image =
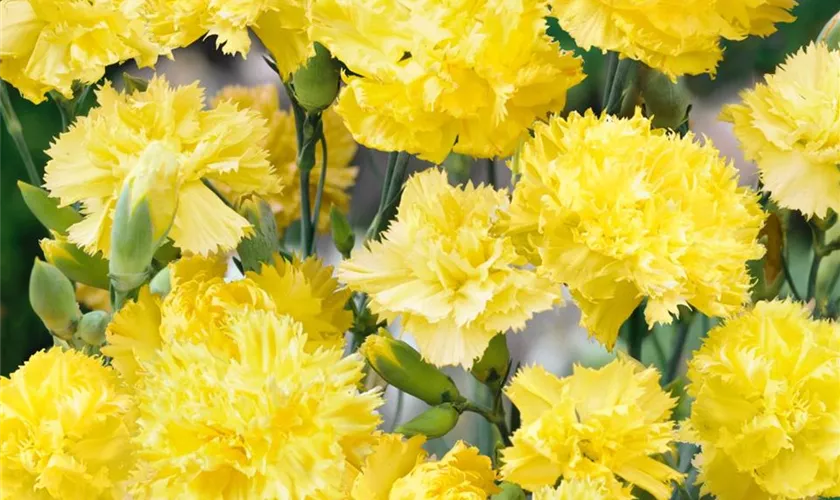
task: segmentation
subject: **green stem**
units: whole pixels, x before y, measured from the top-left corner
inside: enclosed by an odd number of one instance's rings
[[[780,255],[782,267],[785,274],[785,278],[789,286],[791,292],[793,296],[798,302],[803,300],[802,296],[799,292],[795,284],[793,275],[790,270],[787,258],[786,258],[784,254]]]
[[[660,366],[664,369],[668,362],[668,360],[661,342],[655,330],[651,334],[651,338],[657,358]]]
[[[327,146],[326,139],[323,133],[322,133],[320,138],[322,154],[321,170],[317,187],[312,218],[310,242],[310,247],[307,254],[311,255],[314,251],[315,236],[317,231],[321,207],[327,169]]]
[[[304,257],[311,255],[312,237],[312,232],[311,228],[312,222],[310,211],[309,183],[311,170],[299,168],[300,184],[301,208],[301,246]]]
[[[386,228],[395,214],[395,208],[399,201],[402,187],[408,163],[409,157],[408,153],[402,152],[389,154],[388,168],[383,185],[383,194],[380,200],[380,205],[367,233],[366,239],[377,239],[382,231]]]
[[[33,159],[26,143],[21,124],[12,105],[5,82],[0,81],[0,110],[8,132],[14,142],[20,156],[26,169],[31,184],[37,186],[41,186],[41,177],[36,168]]]
[[[672,353],[664,381],[664,385],[667,385],[676,379],[683,356],[683,352],[685,348],[692,321],[680,321],[678,324],[678,337]]]
[[[817,281],[820,266],[824,255],[824,232],[812,222],[809,223],[812,233],[812,244],[814,256],[811,265],[809,276],[807,294],[806,300],[809,301],[816,298]]]
[[[611,84],[609,93],[606,101],[604,110],[605,114],[616,115],[621,109],[623,92],[629,80],[635,77],[638,69],[638,63],[634,60],[627,58],[619,60]]]
[[[486,160],[487,164],[487,171],[488,185],[496,189],[497,187],[497,180],[496,165],[495,158],[489,158]]]
[[[605,84],[602,99],[602,111],[606,110],[609,99],[618,62],[618,53],[610,50],[605,57],[606,71],[604,80]]]
[[[504,442],[505,446],[512,446],[509,429],[505,420],[504,411],[494,411],[468,400],[463,407],[463,411],[475,413],[480,415],[492,424],[496,426],[500,433]]]

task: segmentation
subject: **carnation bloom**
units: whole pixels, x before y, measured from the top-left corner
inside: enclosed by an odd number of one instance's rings
[[[645,368],[633,359],[617,359],[600,369],[591,369],[575,366],[572,376],[559,379],[538,365],[521,369],[505,391],[521,414],[522,427],[512,435],[513,446],[503,450],[502,478],[534,491],[545,486],[553,486],[560,477],[565,481],[585,478],[600,481],[609,493],[609,498],[631,498],[630,489],[634,485],[647,491],[658,500],[670,499],[671,481],[680,480],[681,475],[654,457],[668,451],[674,436],[674,424],[668,419],[676,401],[659,387],[659,373],[653,368]]]
[[[426,438],[421,435],[405,440],[400,434],[385,434],[380,436],[372,452],[366,458],[360,472],[352,482],[350,498],[355,500],[484,500],[501,490],[494,483],[496,476],[489,458],[480,455],[478,449],[459,441],[439,460],[429,459],[422,447]]]
[[[694,353],[688,368],[688,394],[695,399],[685,429],[686,438],[700,445],[702,452],[696,459],[704,491],[722,500],[802,499],[818,496],[829,497],[840,495],[840,378],[840,327],[837,323],[810,319],[808,310],[799,302],[778,301],[760,302],[750,311],[710,331],[701,348]]]
[[[136,418],[131,398],[112,368],[103,366],[100,360],[72,350],[65,351],[57,347],[35,354],[8,378],[0,377],[0,469],[3,498],[82,500],[125,498],[120,483],[128,477],[134,459],[130,439]]]
[[[587,50],[594,46],[604,50],[616,51],[622,56],[640,61],[672,77],[687,74],[714,73],[722,55],[720,45],[721,37],[737,41],[751,35],[768,36],[776,31],[775,22],[793,22],[794,18],[788,11],[796,5],[796,0],[687,0],[676,2],[665,0],[552,0],[552,15],[557,17],[561,26],[569,32],[579,46]]]
[[[493,0],[482,2],[423,0],[313,0],[311,36],[328,48],[357,76],[346,76],[336,109],[358,142],[375,149],[408,151],[433,162],[441,162],[450,151],[481,157],[503,156],[512,153],[519,140],[534,121],[564,109],[567,90],[583,79],[581,61],[559,47],[546,33],[545,18],[549,13],[547,0]]]
[[[269,132],[262,146],[269,152],[269,159],[284,186],[290,186],[281,193],[265,197],[275,214],[278,229],[283,230],[300,218],[301,210],[300,181],[297,163],[297,149],[294,118],[291,112],[280,109],[276,87],[271,84],[255,87],[244,87],[234,86],[226,87],[216,96],[215,103],[231,102],[241,109],[250,109],[258,112],[267,121]],[[347,190],[355,183],[357,168],[349,165],[357,152],[357,145],[339,117],[332,109],[322,112],[323,130],[328,150],[326,175],[318,224],[318,231],[325,232],[329,230],[329,210],[334,206],[345,213],[349,208],[349,197]],[[322,164],[322,153],[320,147],[315,152],[315,167],[311,172],[310,197],[313,208]]]
[[[572,479],[563,480],[560,486],[556,488],[544,487],[534,492],[533,500],[632,500],[634,497],[628,492],[624,492],[617,494],[612,494],[606,485],[606,481],[602,478],[581,477]]]
[[[133,0],[4,0],[0,5],[0,77],[15,86],[26,98],[35,103],[43,102],[45,93],[55,90],[67,98],[73,97],[72,85],[75,80],[92,85],[103,76],[107,66],[134,58],[140,66],[152,66],[157,59],[158,47],[151,42]]]
[[[202,182],[202,178],[225,184],[238,193],[269,194],[279,192],[280,186],[261,146],[267,133],[264,121],[253,111],[239,110],[232,104],[222,104],[211,110],[203,110],[203,92],[196,83],[187,86],[171,88],[163,77],[155,77],[144,92],[118,93],[107,83],[96,92],[99,105],[84,117],[79,117],[70,129],[59,136],[47,152],[51,159],[46,165],[45,186],[65,206],[81,201],[85,219],[69,228],[69,240],[92,254],[100,251],[109,256],[111,229],[116,202],[125,184],[148,195],[155,232],[163,232],[171,224],[169,235],[175,246],[187,252],[203,254],[232,249],[252,229],[247,220],[230,208]]]
[[[497,333],[511,329],[520,330],[534,313],[547,310],[560,300],[559,287],[529,269],[521,268],[527,261],[515,251],[512,240],[495,230],[495,221],[508,207],[507,191],[485,186],[457,188],[449,185],[445,173],[436,168],[411,176],[406,184],[395,220],[383,234],[381,242],[373,241],[339,266],[339,278],[353,289],[369,294],[371,310],[390,321],[400,315],[402,328],[413,335],[424,358],[438,366],[459,364],[469,368]]]
[[[285,315],[248,309],[232,312],[224,328],[234,348],[228,353],[215,351],[207,344],[175,340],[161,347],[153,357],[140,363],[146,375],[136,387],[139,432],[136,438],[139,466],[132,478],[132,493],[140,498],[343,498],[343,473],[350,466],[358,467],[374,440],[374,431],[380,420],[375,410],[382,402],[378,391],[359,392],[358,387],[364,376],[364,362],[358,354],[342,358],[342,349],[333,348],[309,350],[302,324]]]
[[[244,279],[226,283],[224,278],[225,264],[222,258],[183,258],[171,265],[172,290],[163,299],[151,294],[147,286],[141,289],[136,301],[129,302],[114,316],[106,334],[109,345],[103,348],[103,353],[113,358],[112,363],[129,381],[136,381],[140,376],[140,361],[151,358],[161,346],[177,341],[204,344],[215,354],[228,357],[237,351],[227,329],[232,313],[247,310],[262,310],[290,316],[303,325],[310,351],[320,347],[342,348],[345,331],[352,325],[352,313],[343,308],[350,296],[350,290],[339,290],[337,281],[332,277],[332,267],[324,266],[314,256],[302,261],[288,262],[277,256],[272,264],[264,264],[259,272],[248,272]]]
[[[742,93],[743,104],[726,106],[722,117],[734,124],[734,131],[742,145],[746,158],[756,162],[764,187],[777,204],[786,208],[798,210],[807,216],[826,216],[829,210],[840,211],[840,91],[840,50],[831,50],[824,44],[811,44],[790,57],[773,74],[766,77],[766,82]]]
[[[699,145],[690,133],[684,138],[651,128],[650,121],[637,113],[632,119],[600,118],[589,112],[583,116],[574,113],[566,119],[556,118],[535,128],[535,137],[525,143],[519,159],[521,178],[516,186],[510,213],[510,232],[542,270],[568,286],[582,312],[581,324],[611,350],[620,326],[645,297],[647,323],[669,323],[680,305],[690,305],[710,316],[728,316],[739,311],[749,299],[750,280],[745,261],[761,257],[764,248],[755,241],[764,219],[755,192],[737,185],[737,169],[722,159],[712,144]]]
[[[151,32],[162,46],[169,50],[189,45],[205,35],[217,37],[216,45],[226,54],[238,54],[247,57],[251,44],[248,29],[252,29],[260,40],[271,53],[283,77],[290,74],[314,52],[312,45],[307,34],[307,7],[309,0],[144,0],[144,14]]]

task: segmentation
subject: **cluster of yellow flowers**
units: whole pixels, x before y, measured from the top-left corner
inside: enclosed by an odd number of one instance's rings
[[[107,80],[94,92],[98,106],[69,125],[48,148],[43,190],[30,185],[23,197],[52,235],[40,243],[48,263],[35,261],[29,298],[57,346],[35,354],[0,384],[0,498],[479,500],[490,497],[547,500],[668,500],[695,472],[703,492],[724,500],[789,500],[840,495],[840,325],[813,286],[823,257],[840,248],[840,240],[825,242],[840,206],[840,51],[823,43],[809,45],[725,112],[775,204],[807,216],[814,232],[813,269],[806,303],[778,299],[750,304],[754,281],[746,262],[763,258],[766,213],[755,190],[739,185],[738,173],[709,140],[656,128],[643,109],[622,117],[591,112],[562,114],[568,89],[583,80],[582,62],[546,34],[546,17],[554,16],[582,47],[595,46],[644,63],[670,77],[713,71],[722,56],[719,41],[771,34],[777,22],[791,22],[794,0],[55,0],[0,0],[0,75],[36,103],[52,92],[72,100],[75,84],[93,84],[115,63],[133,59],[149,65],[204,36],[215,36],[223,53],[248,55],[251,29],[261,39],[288,91],[292,110],[282,110],[275,86],[226,87],[207,105],[199,83],[173,88],[162,75],[119,92]],[[560,306],[566,285],[587,331],[611,352],[628,317],[643,310],[646,325],[686,322],[686,309],[722,319],[688,361],[687,387],[622,353],[599,369],[577,365],[563,378],[536,364],[513,371],[505,334],[522,330],[535,314]],[[357,143],[391,152],[376,222],[360,249],[346,219]],[[406,152],[438,163],[452,153],[488,158],[512,155],[513,187],[451,185],[444,169],[429,168],[405,180]],[[453,429],[464,411],[481,415],[494,427],[491,457],[461,440],[441,456],[430,456],[423,446]],[[418,398],[431,408],[393,430],[380,429],[385,383]],[[490,408],[473,402],[439,367],[464,367],[493,396]],[[343,261],[334,268],[322,263],[305,237],[330,228]],[[300,219],[303,237],[300,256],[286,251],[279,235]],[[314,81],[328,95],[322,107],[299,99]],[[381,328],[399,323],[417,349]],[[679,457],[687,442],[701,447],[693,462]],[[687,419],[677,416],[682,398],[693,398]],[[671,360],[675,371],[683,355],[684,336]],[[505,395],[519,418],[507,418]]]

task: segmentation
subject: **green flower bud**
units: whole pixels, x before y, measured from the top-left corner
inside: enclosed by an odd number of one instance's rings
[[[315,55],[309,58],[292,76],[292,82],[296,101],[309,113],[325,110],[335,99],[339,91],[340,75],[339,63],[321,43],[314,42]]]
[[[413,419],[397,427],[395,431],[408,437],[412,437],[416,435],[421,434],[431,439],[432,438],[442,437],[455,427],[458,421],[460,413],[451,403],[445,403],[430,408]]]
[[[112,241],[109,270],[112,284],[115,290],[123,293],[127,293],[141,286],[149,276],[151,263],[159,242],[154,237],[154,231],[150,211],[149,202],[144,200],[132,205],[130,186],[125,186],[117,202],[111,236]]]
[[[66,236],[68,228],[72,225],[82,221],[82,216],[71,207],[59,207],[59,200],[55,198],[51,198],[46,190],[45,190],[18,180],[18,185],[25,203],[29,209],[39,222],[47,228]]]
[[[490,342],[482,357],[472,366],[471,373],[475,378],[495,391],[499,390],[503,384],[507,376],[510,365],[510,355],[504,334],[497,334]]]
[[[54,234],[55,239],[42,239],[39,243],[47,261],[56,267],[71,280],[101,289],[108,289],[109,285],[109,265],[107,260],[103,258],[101,253],[91,256],[58,234]]]
[[[407,343],[390,337],[386,335],[369,335],[358,351],[365,357],[372,368],[386,381],[399,389],[424,401],[430,405],[437,405],[448,402],[454,402],[463,400],[453,380],[430,363],[422,360],[420,354]]]
[[[123,80],[124,88],[127,94],[131,94],[136,91],[143,92],[147,90],[149,84],[148,80],[143,78],[131,75],[127,73],[123,73]]]
[[[818,42],[824,42],[831,49],[836,50],[840,50],[840,10],[824,27],[817,39]]]
[[[55,335],[64,340],[71,340],[81,316],[81,311],[75,299],[75,290],[70,280],[66,277],[54,266],[36,258],[30,277],[29,288],[29,297],[32,308],[47,328]]]
[[[76,334],[85,344],[96,347],[101,346],[105,341],[105,332],[110,320],[110,314],[104,311],[92,311],[83,315],[78,324]]]
[[[503,482],[498,485],[502,491],[492,496],[490,500],[526,500],[526,496],[523,490],[518,485],[507,482]]]
[[[646,68],[641,72],[639,83],[646,116],[652,117],[652,125],[656,128],[666,128],[672,130],[677,130],[687,122],[691,105],[691,95],[686,86],[684,79],[679,79],[675,82],[671,81],[668,76],[650,68]]]
[[[164,297],[171,291],[171,275],[170,268],[167,266],[155,275],[150,282],[150,291],[154,294]]]
[[[346,217],[340,210],[333,206],[330,211],[331,230],[333,239],[335,246],[344,258],[349,258],[355,245],[355,234]]]

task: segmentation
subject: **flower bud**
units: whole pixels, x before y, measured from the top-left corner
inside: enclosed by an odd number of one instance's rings
[[[507,376],[510,365],[510,357],[505,335],[503,334],[497,334],[490,342],[482,357],[475,363],[471,369],[471,373],[475,378],[495,391],[499,390],[503,384]]]
[[[150,282],[150,290],[152,293],[161,297],[165,297],[171,290],[171,275],[170,268],[167,266],[157,273]]]
[[[101,253],[91,256],[55,232],[54,239],[43,239],[39,242],[45,257],[46,261],[58,268],[70,280],[94,287],[107,290],[109,286],[109,280],[108,276],[109,266],[107,260],[102,257]]]
[[[177,205],[177,161],[174,154],[159,142],[152,142],[141,156],[130,177],[126,180],[116,205],[111,235],[110,275],[113,288],[120,293],[127,293],[141,286],[149,276],[151,263],[156,251],[163,242],[173,222]]]
[[[333,239],[335,246],[344,258],[349,258],[355,245],[355,235],[345,215],[333,205],[330,211],[331,230]]]
[[[51,198],[46,190],[40,188],[18,180],[18,186],[25,203],[31,212],[42,225],[51,230],[59,233],[63,235],[67,233],[68,228],[72,225],[82,221],[82,216],[71,207],[59,207],[59,200],[55,198]]]
[[[275,218],[270,206],[266,201],[256,197],[249,197],[240,204],[239,211],[251,224],[254,229],[254,233],[241,241],[237,248],[242,265],[246,271],[259,271],[262,263],[272,263],[274,256],[280,248],[280,240]]]
[[[472,157],[459,153],[451,152],[446,158],[443,163],[443,166],[447,174],[448,180],[454,185],[464,184],[470,180],[471,166],[472,168],[473,161]]]
[[[64,340],[70,340],[81,317],[81,311],[75,299],[75,290],[70,280],[66,277],[54,266],[36,258],[30,277],[29,288],[29,297],[32,308],[47,328],[55,335]]]
[[[819,42],[824,42],[831,50],[840,50],[840,10],[825,26],[816,40]]]
[[[451,403],[446,403],[430,408],[413,419],[403,424],[396,428],[395,432],[402,434],[409,438],[420,434],[430,438],[442,437],[455,427],[458,421],[460,413]]]
[[[105,332],[110,320],[110,314],[104,311],[90,311],[83,315],[77,326],[76,334],[85,344],[96,347],[101,346],[105,341]]]
[[[325,47],[316,41],[314,45],[315,55],[311,57],[293,74],[292,81],[296,101],[309,113],[325,110],[335,99],[339,91],[340,75],[339,64]]]
[[[390,384],[405,392],[422,400],[431,405],[436,405],[463,400],[453,380],[431,364],[422,360],[420,354],[407,343],[381,334],[369,335],[358,351],[367,359],[371,367],[384,379]]]
[[[691,97],[684,80],[671,81],[668,76],[650,68],[646,68],[641,72],[639,83],[642,97],[644,104],[645,115],[652,118],[652,125],[656,128],[665,128],[676,131],[687,122],[691,105]]]

